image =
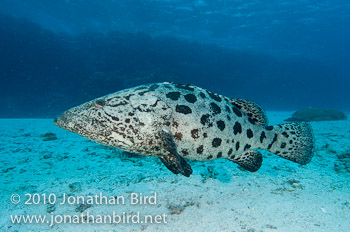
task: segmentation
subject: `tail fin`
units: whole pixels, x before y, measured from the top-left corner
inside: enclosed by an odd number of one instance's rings
[[[314,140],[312,129],[310,124],[305,122],[298,123],[289,123],[273,126],[273,131],[275,134],[272,142],[268,146],[268,150],[273,153],[281,157],[292,161],[304,165],[310,162],[313,156]]]

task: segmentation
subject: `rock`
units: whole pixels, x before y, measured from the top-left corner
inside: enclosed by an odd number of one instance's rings
[[[46,153],[48,154],[44,154],[43,157],[44,159],[48,159],[52,158],[52,153]]]
[[[87,209],[91,207],[91,204],[80,204],[76,207],[75,212],[79,212],[82,213]]]
[[[82,188],[81,189],[81,184],[79,182],[76,182],[69,184],[69,186],[68,186],[70,190],[72,193],[77,192],[81,192]]]
[[[43,141],[48,141],[57,140],[57,138],[56,134],[52,133],[46,133],[42,135],[41,136]]]
[[[347,120],[347,115],[344,113],[336,110],[328,109],[313,108],[310,108],[306,109],[300,110],[293,113],[292,117],[284,120],[285,121],[297,121],[295,122],[302,121],[326,121],[343,120]]]
[[[337,155],[337,159],[334,164],[334,168],[337,173],[350,173],[350,153],[349,151],[342,154]]]
[[[181,205],[168,205],[168,207],[166,207],[170,210],[170,214],[173,215],[178,215],[182,213],[184,211],[185,207]]]
[[[15,169],[15,167],[7,167],[9,168],[2,169],[2,173],[6,173],[13,169]]]
[[[56,209],[56,205],[54,204],[49,204],[47,207],[46,211],[47,213],[51,213],[55,211]]]

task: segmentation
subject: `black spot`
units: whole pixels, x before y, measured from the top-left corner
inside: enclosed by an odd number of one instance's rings
[[[287,132],[283,132],[282,135],[283,135],[287,138],[289,138],[289,136]]]
[[[282,148],[282,149],[286,147],[286,143],[284,142],[282,142],[280,147]]]
[[[236,151],[238,151],[240,147],[240,145],[239,140],[236,144]]]
[[[252,138],[253,136],[253,132],[250,128],[249,130],[248,128],[247,133],[248,138]]]
[[[149,91],[141,91],[143,92],[139,92],[138,95],[142,96]]]
[[[267,128],[265,129],[269,131],[273,130],[273,126],[268,126],[264,128]]]
[[[243,114],[242,113],[238,108],[234,106],[235,107],[232,107],[233,112],[239,117],[242,117]]]
[[[174,136],[175,138],[176,139],[181,140],[183,136],[182,133],[178,132],[176,132]]]
[[[191,134],[192,138],[196,139],[199,138],[198,130],[199,131],[198,129],[193,129],[192,131],[191,129]]]
[[[208,137],[207,133],[203,133],[203,137],[206,138]]]
[[[129,119],[125,119],[125,123],[130,123],[130,119],[128,118]]]
[[[250,117],[248,117],[248,121],[252,124],[255,125],[257,121],[257,120]]]
[[[224,121],[220,120],[218,121],[217,122],[217,126],[222,132],[225,128],[225,124]]]
[[[133,116],[135,114],[131,112],[128,113],[129,116]]]
[[[166,97],[171,99],[172,100],[178,100],[180,96],[180,92],[170,92],[166,94]]]
[[[266,135],[264,131],[263,131],[260,136],[260,142],[263,143],[263,141],[266,137]]]
[[[210,107],[214,114],[218,114],[221,113],[221,108],[216,104],[212,102],[211,104],[210,102]]]
[[[105,106],[105,100],[101,99],[99,99],[95,101],[95,106],[98,108],[103,108],[101,107]]]
[[[149,89],[147,90],[152,91],[156,90],[159,86],[156,84],[152,84],[149,88]]]
[[[131,94],[123,97],[127,100],[129,100],[131,96],[134,96],[134,94]]]
[[[110,104],[111,107],[116,107],[126,105],[129,103],[126,101],[120,101],[115,104]]]
[[[174,85],[178,88],[179,88],[187,90],[194,91],[194,88],[192,87],[188,84],[178,84]]]
[[[202,154],[203,152],[203,145],[202,145],[197,148],[197,152],[198,154]]]
[[[187,102],[191,103],[195,103],[197,100],[196,96],[192,94],[187,94],[183,97],[185,98]]]
[[[242,133],[242,127],[240,123],[238,122],[236,122],[233,128],[234,129],[234,133],[235,135],[239,133]]]
[[[178,112],[184,114],[191,114],[192,112],[191,108],[185,105],[176,105],[176,112]]]
[[[113,116],[105,112],[105,114],[111,118],[111,119],[115,121],[119,121],[119,118],[115,116]]]
[[[209,114],[206,114],[202,115],[202,116],[200,120],[202,125],[207,125],[205,124],[209,123],[209,116],[210,118]]]
[[[212,146],[215,147],[219,147],[221,144],[222,140],[219,138],[214,138],[212,142]]]
[[[231,121],[231,118],[228,114],[227,117],[228,121]]]
[[[233,105],[239,109],[242,109],[242,106],[238,104],[234,103],[232,103]]]
[[[206,158],[208,159],[212,159],[213,157],[214,156],[210,155]]]
[[[277,135],[276,133],[273,140],[268,146],[268,150],[271,149],[272,145],[277,141]]]
[[[232,147],[228,152],[228,155],[231,155],[233,151]]]
[[[101,116],[101,112],[98,112],[98,116],[102,117]]]
[[[222,100],[222,98],[216,94],[213,93],[209,91],[207,91],[208,95],[214,100],[218,102],[221,102]]]
[[[228,113],[231,113],[230,106],[229,108],[226,104],[225,109]]]
[[[292,144],[293,144],[293,140],[290,140],[289,143]]]
[[[187,149],[185,149],[181,150],[181,153],[185,155],[183,156],[187,156],[189,154]]]
[[[217,158],[221,158],[222,156],[222,152],[220,152],[217,154]]]
[[[206,98],[206,95],[202,92],[199,94],[201,98]]]
[[[251,148],[251,145],[247,144],[246,144],[244,148],[244,152],[245,151]]]

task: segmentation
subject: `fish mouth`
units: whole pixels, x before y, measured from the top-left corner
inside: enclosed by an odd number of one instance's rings
[[[62,121],[61,116],[59,116],[54,119],[54,124],[59,127],[62,128]]]
[[[68,116],[68,111],[67,111],[63,113],[59,116],[54,119],[54,124],[59,127],[63,129],[68,129],[67,126],[69,120],[66,119],[68,119],[67,114]]]
[[[54,124],[59,127],[66,130],[74,133],[94,141],[99,142],[103,141],[105,137],[103,132],[104,132],[102,125],[100,125],[96,122],[92,124],[93,121],[86,116],[80,114],[75,111],[77,110],[73,108],[73,109],[66,111],[59,116],[54,119]]]
[[[59,116],[54,119],[54,124],[59,127],[66,130],[76,133],[78,128],[81,130],[83,129],[81,121],[83,120],[78,120],[78,119],[75,114],[69,110],[63,113]]]

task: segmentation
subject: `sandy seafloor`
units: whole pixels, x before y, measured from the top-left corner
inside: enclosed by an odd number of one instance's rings
[[[302,166],[268,153],[264,154],[263,166],[258,172],[252,173],[239,169],[237,165],[223,158],[212,162],[190,162],[194,172],[190,178],[172,174],[156,158],[131,156],[116,149],[102,146],[55,126],[52,119],[0,119],[0,231],[231,231],[328,231],[350,231],[350,174],[341,166],[335,171],[335,163],[339,162],[337,157],[350,152],[350,121],[312,122],[316,141],[315,156],[309,165]],[[91,223],[77,224],[69,223],[56,224],[51,227],[46,224],[12,224],[9,215],[80,215],[81,211],[95,215],[107,215],[115,211],[117,215],[122,213],[159,215],[166,214],[166,223],[156,224],[95,224]],[[101,193],[107,197],[122,196],[126,199],[125,204],[108,205],[104,204],[84,205],[59,204],[64,193],[73,196],[92,196]],[[44,204],[42,198],[40,204],[25,205],[25,193],[34,194],[53,193],[57,197],[55,205]],[[131,205],[129,199],[130,193],[141,193],[145,196],[157,194],[156,205],[144,204]],[[285,118],[290,116],[292,112],[268,112],[270,124],[282,123]],[[42,135],[48,132],[56,133],[58,140],[43,141]],[[10,200],[12,194],[19,194],[21,202],[13,205]]]

